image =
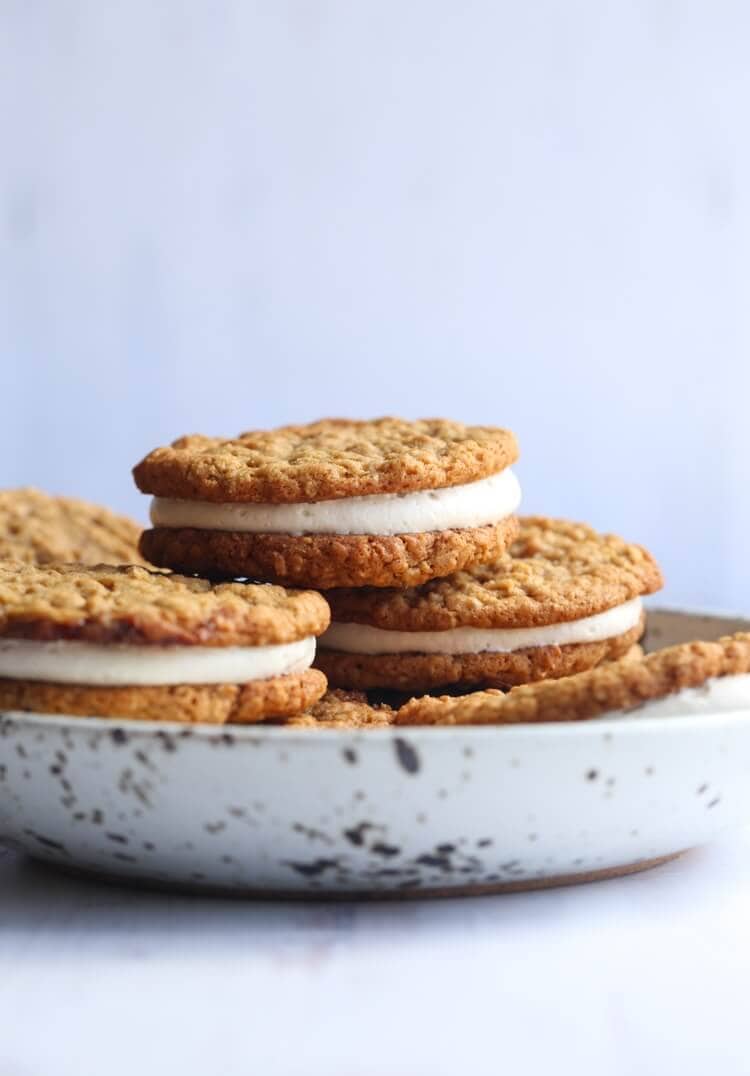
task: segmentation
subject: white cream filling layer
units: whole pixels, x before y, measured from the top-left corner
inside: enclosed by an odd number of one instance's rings
[[[130,686],[194,684],[242,683],[301,672],[310,667],[314,658],[316,641],[312,636],[289,644],[251,647],[148,646],[106,645],[75,641],[38,642],[31,640],[0,639],[0,678],[98,686]]]
[[[674,717],[722,712],[750,711],[750,673],[711,678],[698,688],[686,688],[660,699],[651,700],[633,710],[612,712],[602,716],[611,717],[618,716],[636,719],[643,717]]]
[[[441,489],[400,494],[383,494],[295,504],[216,503],[155,497],[151,503],[150,517],[154,526],[172,528],[189,528],[246,533],[397,535],[482,526],[497,522],[515,512],[521,501],[520,485],[510,468],[484,479],[468,484]]]
[[[639,624],[642,612],[642,601],[637,598],[599,614],[569,622],[528,628],[510,629],[481,629],[470,627],[461,627],[444,631],[395,631],[354,623],[334,622],[320,638],[320,647],[351,653],[374,655],[412,652],[438,654],[460,654],[494,652],[511,652],[525,648],[599,641],[623,634]]]

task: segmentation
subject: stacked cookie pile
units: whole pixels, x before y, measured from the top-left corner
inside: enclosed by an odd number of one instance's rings
[[[230,440],[192,436],[151,452],[133,471],[140,490],[153,496],[151,515],[154,526],[141,537],[141,552],[152,564],[214,579],[247,578],[322,591],[332,611],[332,622],[319,641],[316,663],[334,689],[423,693],[445,688],[505,687],[578,672],[625,655],[643,634],[644,622],[640,598],[661,586],[660,570],[646,550],[579,525],[554,520],[516,518],[522,492],[511,468],[518,456],[517,440],[509,430],[438,420],[383,419],[369,422],[331,420],[273,431],[254,431]]]
[[[319,728],[374,727],[399,723],[513,722],[593,716],[623,700],[659,698],[713,678],[750,672],[750,640],[743,637],[643,657],[637,644],[645,628],[641,598],[662,586],[660,570],[647,550],[578,523],[516,515],[522,493],[512,469],[519,447],[509,430],[438,420],[409,421],[387,418],[373,421],[328,420],[224,439],[190,435],[153,451],[133,469],[138,489],[151,496],[152,528],[141,534],[138,553],[133,547],[134,525],[100,509],[25,490],[0,496],[0,653],[0,706],[43,712],[209,722],[272,721]],[[94,566],[97,559],[126,559],[130,565]],[[91,567],[61,565],[66,558],[87,561]]]
[[[325,693],[326,676],[311,667],[316,638],[329,623],[329,608],[320,594],[262,585],[211,582],[147,568],[136,549],[141,528],[133,521],[77,499],[56,497],[28,488],[0,492],[0,708],[51,714],[216,723],[282,719],[301,713]]]

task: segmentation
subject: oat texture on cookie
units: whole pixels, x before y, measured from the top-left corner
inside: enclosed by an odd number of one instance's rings
[[[310,669],[303,672],[240,684],[137,686],[108,687],[0,679],[0,708],[40,713],[188,723],[225,724],[245,724],[294,715],[313,705],[326,689],[325,676],[317,670]]]
[[[434,577],[447,575],[474,563],[494,558],[504,550],[516,534],[516,517],[508,517],[494,524],[473,528],[387,536],[359,535],[324,535],[242,534],[182,529],[160,528],[145,531],[141,538],[141,549],[151,563],[180,571],[193,572],[217,579],[243,577],[266,580],[288,586],[307,586],[322,590],[338,587],[388,587],[416,585]]]
[[[519,518],[519,534],[505,555],[415,587],[333,589],[326,594],[335,621],[365,624],[388,630],[407,631],[442,631],[468,626],[480,628],[522,628],[561,623],[591,616],[661,588],[663,581],[658,565],[647,550],[613,535],[601,534],[584,524],[537,516]]]
[[[0,564],[0,637],[45,640],[67,639],[103,643],[220,646],[257,646],[289,643],[322,632],[329,623],[329,609],[322,595],[309,591],[290,591],[268,584],[223,583],[214,585],[203,579],[153,572],[141,567],[80,566],[58,565],[38,566],[4,562]]]
[[[314,664],[323,671],[332,685],[363,690],[391,689],[406,692],[434,691],[454,685],[508,687],[546,679],[566,677],[623,657],[633,650],[645,628],[642,620],[637,626],[622,634],[598,641],[530,647],[510,652],[440,653],[355,654],[319,647]]]
[[[385,703],[371,704],[364,693],[336,690],[330,690],[306,712],[287,719],[283,722],[286,726],[319,729],[336,729],[381,728],[393,725],[395,718],[395,711]]]
[[[550,680],[514,688],[507,693],[497,690],[476,692],[459,697],[443,696],[427,696],[411,699],[396,712],[396,723],[441,725],[508,724],[585,720],[613,712],[627,711],[651,700],[660,699],[686,688],[700,687],[712,678],[750,673],[750,633],[738,633],[713,642],[697,642],[682,644],[654,652],[639,660],[630,655],[592,670],[558,680]]]
[[[15,489],[0,490],[0,559],[36,564],[72,562],[90,565],[100,563],[143,564],[137,545],[141,528],[135,521],[112,512],[106,508],[74,498],[53,496],[31,487]]]
[[[191,434],[150,452],[134,469],[134,478],[140,491],[162,497],[222,503],[245,502],[274,504],[307,503],[359,496],[431,490],[473,482],[499,472],[514,462],[518,455],[517,441],[510,431],[498,427],[470,426],[444,419],[407,420],[389,417],[372,420],[327,419],[305,425],[250,431],[229,439]]]

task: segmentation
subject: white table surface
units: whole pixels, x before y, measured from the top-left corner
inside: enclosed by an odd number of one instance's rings
[[[130,1076],[147,1073],[360,1076],[525,1072],[726,1076],[750,1072],[750,844],[749,833],[735,836],[650,872],[603,883],[526,894],[431,901],[311,904],[237,901],[164,895],[71,879],[9,851],[0,851],[0,1076]]]

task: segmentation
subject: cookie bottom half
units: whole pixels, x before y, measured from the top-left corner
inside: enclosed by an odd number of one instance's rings
[[[0,708],[41,713],[189,723],[254,723],[269,718],[290,717],[305,710],[316,702],[326,691],[326,679],[322,672],[311,669],[300,673],[240,684],[110,687],[0,679]]]
[[[547,679],[556,679],[591,669],[602,663],[624,657],[643,634],[644,621],[628,632],[602,641],[530,648],[509,652],[487,652],[475,654],[441,654],[411,653],[366,655],[319,649],[314,664],[325,673],[332,687],[359,690],[390,689],[407,692],[424,692],[447,686],[509,687]]]
[[[496,523],[481,527],[396,535],[302,535],[246,533],[159,527],[143,532],[140,543],[141,554],[155,565],[215,579],[246,578],[325,590],[338,587],[401,587],[417,585],[433,578],[446,576],[474,564],[493,560],[504,552],[516,536],[519,524],[512,515]]]

